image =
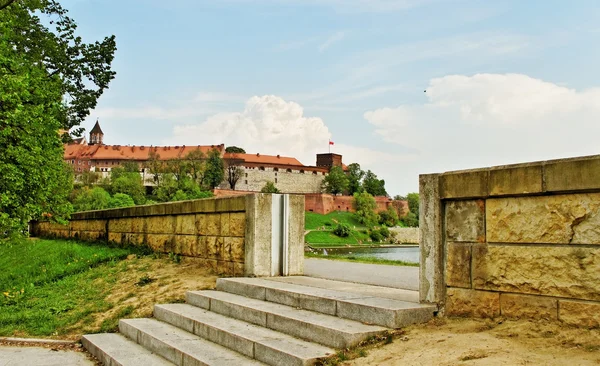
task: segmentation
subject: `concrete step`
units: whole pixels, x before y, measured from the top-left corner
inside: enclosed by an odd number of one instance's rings
[[[154,306],[154,315],[156,319],[173,325],[215,343],[270,365],[305,366],[312,365],[318,360],[334,354],[334,350],[317,344],[304,341],[279,332],[225,316],[187,304],[167,304]]]
[[[368,296],[378,297],[411,302],[419,303],[419,291],[386,287],[364,284],[326,279],[304,276],[290,276],[286,277],[276,277],[264,278],[272,281],[281,282],[311,287],[348,292]]]
[[[174,364],[155,354],[143,347],[119,334],[92,334],[90,335],[84,335],[81,340],[83,346],[105,366],[136,366],[140,365],[149,366],[171,366]]]
[[[211,342],[171,325],[152,319],[128,319],[119,321],[119,329],[122,334],[135,341],[142,346],[158,354],[176,365],[224,366],[229,365],[264,365],[264,363],[248,358],[236,352]],[[137,364],[146,366],[142,362]]]
[[[297,309],[289,306],[253,299],[230,293],[217,291],[193,291],[186,294],[187,303],[213,312],[284,333],[306,340],[319,343],[334,348],[345,348],[352,347],[372,336],[386,332],[388,329],[378,326],[368,325],[355,321],[306,310]]]
[[[354,292],[350,292],[327,289],[257,278],[222,278],[217,280],[217,290],[293,307],[314,311],[321,313],[358,321],[363,323],[380,325],[391,328],[399,328],[412,324],[426,322],[432,318],[437,308],[434,306],[361,294]]]

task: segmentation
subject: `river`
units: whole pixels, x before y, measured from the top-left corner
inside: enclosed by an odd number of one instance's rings
[[[411,247],[371,248],[347,248],[349,247],[338,248],[316,249],[324,254],[326,253],[330,255],[333,254],[346,256],[351,255],[355,257],[372,257],[391,260],[397,260],[415,263],[419,263],[420,257],[420,250],[418,246],[411,246]]]

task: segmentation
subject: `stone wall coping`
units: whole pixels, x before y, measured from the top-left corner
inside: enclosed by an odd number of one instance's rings
[[[494,166],[483,168],[452,171],[440,173],[440,199],[456,199],[535,195],[574,192],[591,192],[600,191],[600,154],[591,156],[575,157],[515,164]]]
[[[71,215],[71,220],[110,219],[118,218],[135,217],[160,216],[185,214],[206,213],[239,212],[246,212],[246,199],[255,195],[244,195],[246,196],[222,197],[173,202],[149,205],[137,206],[104,210],[78,212]]]

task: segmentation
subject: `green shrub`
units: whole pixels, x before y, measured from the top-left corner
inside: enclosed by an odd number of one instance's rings
[[[371,239],[375,242],[381,242],[383,239],[383,237],[379,230],[374,229],[369,231],[369,235]]]
[[[390,232],[388,228],[384,226],[382,226],[379,230],[379,232],[383,238],[387,239],[388,238],[391,236]]]
[[[388,210],[379,213],[379,224],[384,225],[388,227],[392,227],[397,225],[399,220],[397,211],[391,206],[387,209]]]
[[[349,236],[351,232],[351,228],[346,224],[341,223],[337,225],[333,231],[334,234],[339,237],[347,237]]]

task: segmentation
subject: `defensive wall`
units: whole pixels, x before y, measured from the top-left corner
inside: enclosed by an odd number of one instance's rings
[[[311,212],[322,214],[327,214],[334,211],[341,211],[354,212],[353,201],[353,196],[339,196],[322,193],[295,193],[305,196],[305,210]],[[378,212],[385,211],[391,206],[397,209],[401,217],[408,211],[408,205],[406,201],[394,201],[388,197],[379,196],[375,197]],[[225,189],[214,189],[213,192],[216,197],[238,196],[252,194],[252,191],[240,190],[236,187],[236,191]]]
[[[74,213],[67,225],[45,222],[32,222],[32,233],[37,236],[46,237],[71,238],[87,241],[106,241],[124,245],[146,245],[156,252],[171,253],[200,258],[206,266],[221,275],[242,276],[303,275],[304,241],[304,200],[302,196],[286,195],[251,194],[246,196],[214,198],[98,211]]]
[[[425,175],[420,175],[420,237],[421,243],[420,292],[421,302],[437,303],[445,314],[462,316],[554,319],[568,324],[587,327],[600,327],[600,156],[584,157]]]

